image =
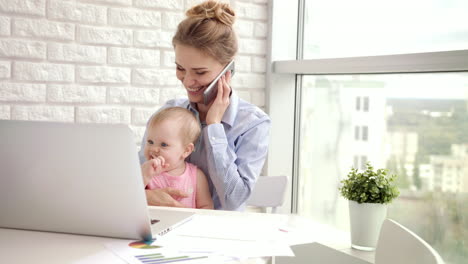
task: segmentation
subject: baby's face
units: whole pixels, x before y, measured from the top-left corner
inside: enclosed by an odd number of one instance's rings
[[[169,168],[167,170],[173,169],[180,165],[185,159],[186,146],[180,135],[180,123],[173,120],[166,120],[151,127],[149,127],[147,133],[147,140],[144,149],[144,153],[147,160],[162,156],[167,164],[169,164]]]

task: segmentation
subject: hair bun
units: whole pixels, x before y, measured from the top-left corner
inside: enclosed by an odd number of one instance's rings
[[[226,3],[221,3],[217,1],[213,1],[209,0],[201,3],[189,9],[186,13],[187,17],[190,17],[204,19],[212,19],[217,21],[228,26],[233,26],[235,19],[235,13],[233,9]]]

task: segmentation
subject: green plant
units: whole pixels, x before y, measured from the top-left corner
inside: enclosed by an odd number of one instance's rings
[[[397,187],[394,182],[397,177],[396,175],[387,176],[388,169],[380,169],[374,170],[369,161],[366,165],[366,170],[362,172],[357,172],[359,171],[353,167],[346,177],[348,178],[341,181],[342,185],[339,190],[344,198],[361,203],[389,203],[400,194]]]

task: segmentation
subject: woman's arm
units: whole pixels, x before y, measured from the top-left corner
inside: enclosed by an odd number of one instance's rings
[[[211,192],[210,194],[208,183],[205,174],[199,169],[197,169],[197,177],[196,198],[196,208],[201,209],[214,209],[213,201],[211,197]]]
[[[175,199],[179,197],[180,197],[184,198],[188,196],[186,193],[180,190],[172,188],[166,187],[168,188],[161,189],[145,190],[146,192],[146,196],[148,205],[153,206],[157,206],[180,207],[186,207]]]
[[[208,172],[218,194],[223,210],[236,210],[247,200],[263,167],[267,154],[269,141],[270,119],[265,115],[250,121],[249,125],[244,132],[235,139],[235,146],[230,146],[222,124],[215,124],[205,127],[203,131],[206,140],[205,144],[208,154]]]

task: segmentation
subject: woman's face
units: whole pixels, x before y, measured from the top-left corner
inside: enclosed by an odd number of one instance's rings
[[[208,86],[222,70],[224,65],[223,65],[214,58],[195,48],[185,45],[179,44],[175,46],[175,53],[176,73],[177,77],[183,84],[187,92],[190,102],[199,103],[203,103],[203,92]]]

